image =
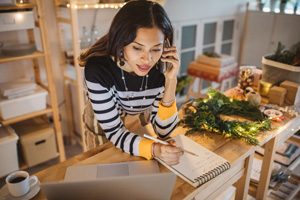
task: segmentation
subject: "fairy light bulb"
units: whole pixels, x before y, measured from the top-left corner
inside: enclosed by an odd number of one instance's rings
[[[70,4],[65,5],[69,8],[70,6]]]
[[[100,6],[97,4],[96,3],[95,8],[98,8]]]
[[[86,3],[84,7],[87,8],[88,8],[88,5]]]

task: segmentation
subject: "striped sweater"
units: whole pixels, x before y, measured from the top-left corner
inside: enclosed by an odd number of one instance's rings
[[[161,138],[169,136],[176,126],[178,120],[176,102],[169,107],[164,107],[161,103],[164,93],[164,85],[165,79],[163,75],[154,67],[149,71],[147,84],[146,83],[146,77],[136,76],[130,74],[124,71],[125,80],[128,90],[126,92],[120,69],[109,57],[100,56],[90,58],[86,64],[84,73],[86,85],[88,90],[88,96],[92,105],[95,115],[106,136],[115,146],[132,155],[141,156],[150,159],[152,158],[151,149],[152,141],[143,138],[127,130],[124,126],[121,117],[128,115],[136,115],[141,113],[148,109],[151,109],[150,121],[156,134]],[[145,85],[148,85],[146,90]],[[139,89],[142,85],[142,90]]]

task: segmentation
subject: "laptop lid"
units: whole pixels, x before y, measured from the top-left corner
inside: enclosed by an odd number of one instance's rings
[[[122,176],[129,176],[134,175],[154,173],[158,173],[160,172],[158,164],[159,163],[155,160],[150,160],[148,161],[136,161],[116,163],[104,164],[85,165],[77,166],[71,166],[67,168],[64,181],[66,182],[71,181],[95,180],[99,178],[111,177]]]
[[[72,182],[63,182],[41,183],[41,188],[48,200],[71,199],[119,199],[131,199],[129,200],[138,199],[147,199],[151,200],[160,199],[170,199],[175,182],[177,176],[173,173],[157,173],[153,174],[149,174],[126,176],[114,177],[110,177],[102,178],[94,180],[76,181]]]

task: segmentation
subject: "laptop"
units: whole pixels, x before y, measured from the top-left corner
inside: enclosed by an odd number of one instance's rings
[[[173,173],[160,173],[157,161],[153,160],[149,161],[138,161],[117,163],[76,166],[67,167],[65,178],[63,182],[55,182],[41,183],[41,188],[47,199],[119,199],[170,199],[176,179],[176,175]]]

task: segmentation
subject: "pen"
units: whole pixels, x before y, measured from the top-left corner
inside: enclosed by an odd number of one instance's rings
[[[169,145],[169,143],[165,141],[163,141],[153,137],[146,134],[144,134],[144,137],[148,139],[152,140],[165,145]],[[183,151],[192,155],[197,156],[198,156],[198,155],[194,153],[187,150],[183,149]]]

